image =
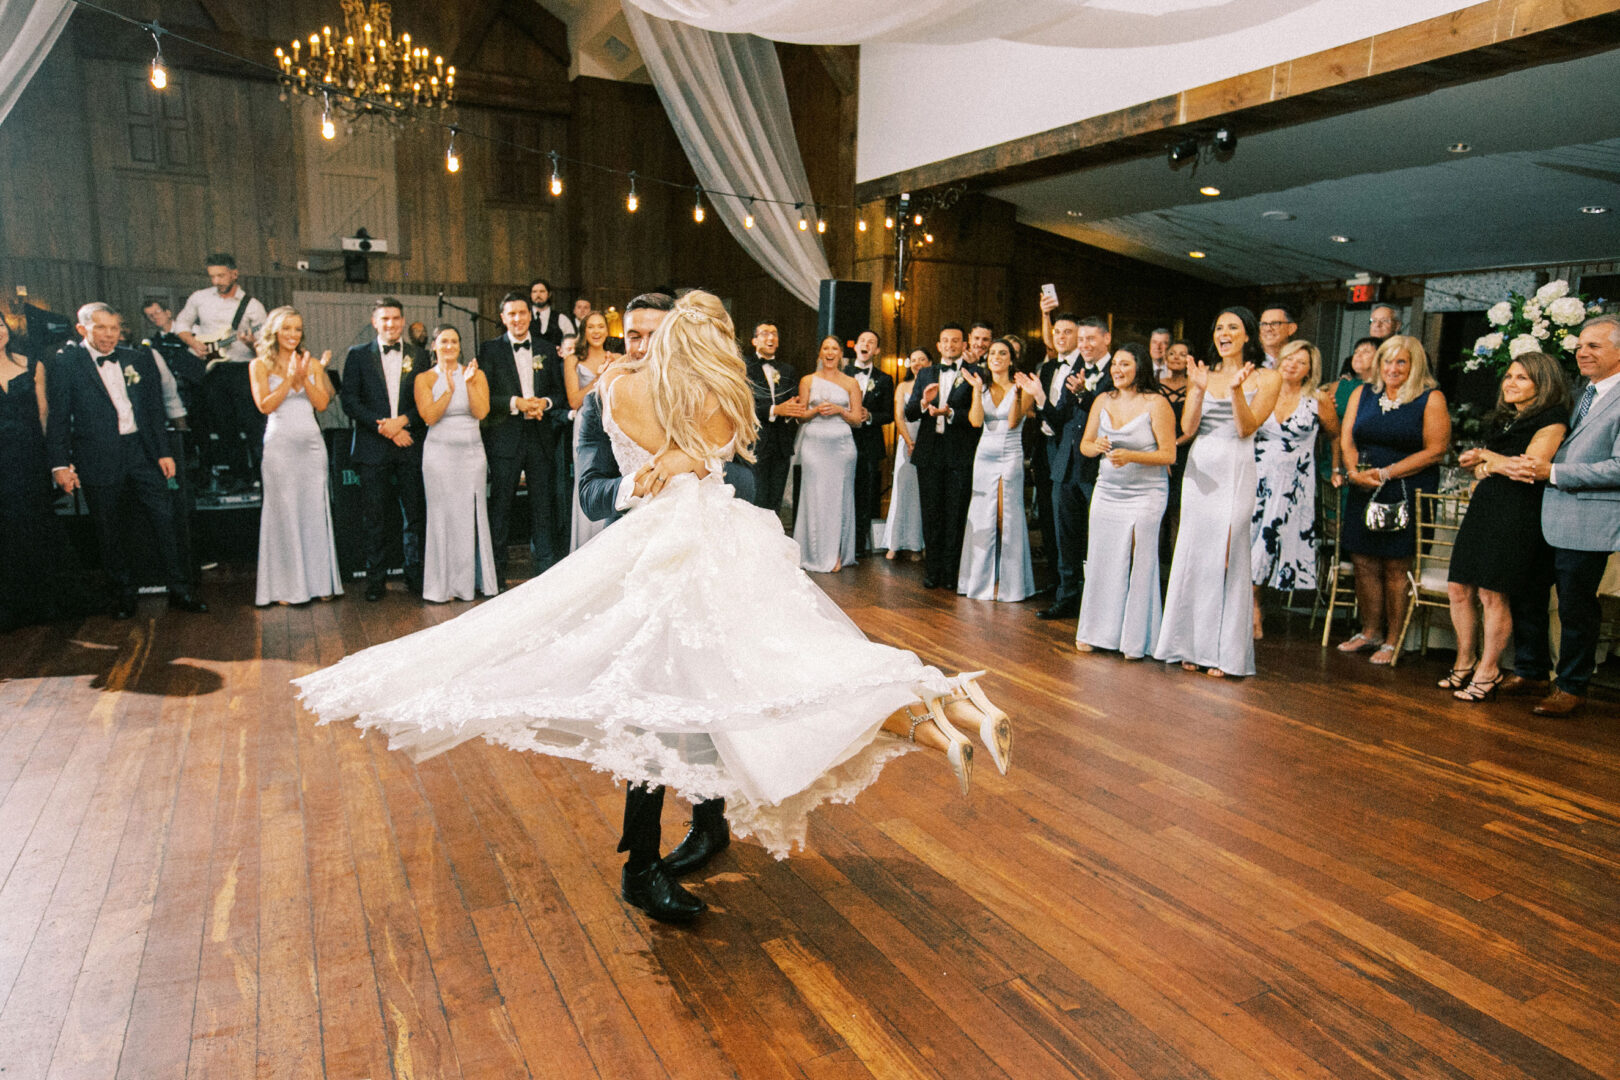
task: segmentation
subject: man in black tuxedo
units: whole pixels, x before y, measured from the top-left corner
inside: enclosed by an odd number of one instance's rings
[[[531,320],[531,332],[537,337],[547,341],[555,348],[560,345],[565,336],[578,333],[582,328],[567,314],[553,308],[551,285],[544,279],[536,278],[529,285]]]
[[[421,466],[421,447],[427,428],[416,407],[413,382],[415,375],[427,369],[429,361],[425,352],[403,340],[405,323],[401,301],[385,296],[374,303],[371,320],[377,336],[371,341],[349,348],[343,367],[340,398],[345,412],[354,423],[350,458],[359,473],[366,547],[367,599],[375,602],[385,595],[390,528],[396,503],[403,514],[403,556],[406,585],[419,594],[422,587],[425,522],[425,497]]]
[[[724,816],[724,800],[709,800],[695,804],[690,832],[670,855],[661,859],[661,815],[665,788],[631,784],[626,791],[623,831],[618,850],[628,853],[620,884],[623,899],[656,918],[677,923],[687,921],[704,912],[706,905],[673,880],[700,867],[729,844],[729,828]],[[630,509],[648,489],[651,469],[632,477],[623,478],[602,421],[600,394],[588,393],[579,411],[580,433],[576,461],[579,472],[579,494],[582,511],[590,520],[612,522]],[[670,295],[655,293],[635,297],[625,308],[625,344],[627,360],[638,360],[645,354],[650,338],[674,305]],[[725,465],[725,479],[735,489],[737,498],[752,501],[754,475],[746,463],[734,460]]]
[[[972,488],[972,469],[980,431],[969,420],[973,388],[963,377],[965,338],[961,324],[951,323],[941,329],[938,344],[941,360],[920,372],[905,406],[905,419],[920,422],[912,459],[917,470],[925,549],[925,587],[955,590]],[[974,368],[983,379],[989,376],[982,368]]]
[[[797,406],[798,376],[793,366],[777,359],[779,332],[775,322],[765,320],[756,324],[752,340],[753,355],[746,359],[747,375],[753,387],[756,410],[760,425],[759,438],[755,448],[755,504],[776,514],[780,511],[790,469],[799,422],[807,413]]]
[[[857,451],[855,479],[855,501],[858,556],[871,552],[871,522],[879,516],[886,459],[885,428],[894,421],[894,380],[877,365],[881,342],[879,336],[868,328],[856,337],[855,358],[849,372],[861,387],[866,419],[854,432]]]
[[[1098,459],[1084,457],[1079,450],[1091,407],[1097,395],[1113,388],[1109,367],[1111,336],[1105,319],[1093,315],[1082,319],[1064,312],[1052,319],[1052,335],[1057,356],[1043,364],[1039,378],[1023,374],[1014,377],[1019,387],[1032,396],[1047,439],[1048,478],[1051,484],[1059,581],[1054,604],[1038,613],[1043,620],[1078,616],[1086,551],[1089,499],[1097,477]],[[1042,303],[1056,306],[1049,296]]]
[[[129,562],[127,539],[135,522],[123,510],[126,497],[140,507],[167,580],[171,608],[204,613],[208,607],[194,596],[179,553],[176,524],[168,482],[177,472],[168,444],[158,369],[150,351],[119,347],[121,321],[105,303],[90,303],[79,309],[77,328],[82,340],[63,346],[46,364],[46,383],[49,417],[45,439],[54,483],[66,493],[82,488],[99,541],[103,567],[116,592],[114,615],[123,620],[135,615],[138,583]]]
[[[498,578],[506,583],[511,513],[520,476],[526,477],[533,573],[544,573],[559,558],[552,524],[557,512],[558,455],[570,430],[562,363],[552,343],[533,334],[529,298],[514,292],[504,296],[499,313],[508,333],[484,343],[478,354],[479,366],[489,380],[491,408],[481,424],[489,465],[491,487],[488,510]]]

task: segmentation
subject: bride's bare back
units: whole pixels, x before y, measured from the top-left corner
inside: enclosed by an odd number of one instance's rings
[[[656,457],[666,444],[667,431],[656,415],[649,388],[650,376],[644,371],[615,372],[611,370],[602,378],[602,394],[611,394],[611,412],[614,422],[627,436]],[[733,427],[720,409],[715,395],[709,394],[703,399],[702,410],[705,415],[699,428],[705,440],[716,449],[725,447],[735,437]]]

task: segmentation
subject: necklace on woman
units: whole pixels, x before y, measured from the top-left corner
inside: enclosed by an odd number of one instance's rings
[[[1379,405],[1382,412],[1387,413],[1398,409],[1401,405],[1398,399],[1389,397],[1387,394],[1379,396]]]

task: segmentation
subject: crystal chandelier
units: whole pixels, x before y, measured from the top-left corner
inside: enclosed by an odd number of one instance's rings
[[[408,32],[395,39],[391,24],[391,4],[378,0],[339,0],[345,23],[341,34],[335,36],[330,26],[308,36],[307,41],[292,40],[289,50],[275,49],[284,88],[322,99],[327,112],[335,109],[351,119],[380,116],[393,120],[414,118],[421,112],[448,107],[454,95],[455,68],[426,48],[414,45]]]

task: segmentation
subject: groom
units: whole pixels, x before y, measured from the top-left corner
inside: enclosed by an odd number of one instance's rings
[[[704,902],[683,888],[674,878],[698,869],[729,844],[729,829],[725,819],[723,799],[695,803],[690,832],[667,858],[660,859],[663,788],[638,784],[627,786],[622,838],[618,850],[628,853],[622,876],[621,894],[626,901],[660,921],[688,922],[706,910]],[[576,455],[581,509],[590,520],[612,522],[639,502],[648,480],[622,476],[603,425],[600,394],[588,392],[577,416],[580,428]],[[639,295],[626,306],[624,317],[625,360],[636,361],[644,357],[652,335],[673,307],[673,298],[660,292]],[[743,462],[727,462],[724,476],[741,500],[751,501],[754,487],[753,471]]]

